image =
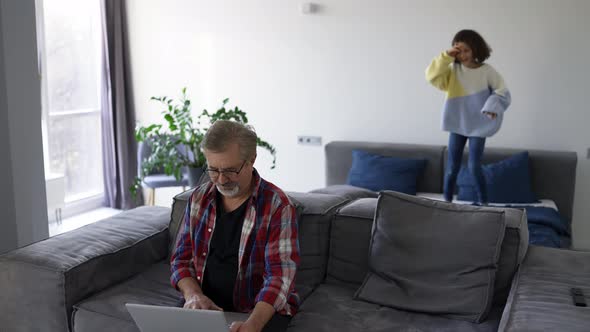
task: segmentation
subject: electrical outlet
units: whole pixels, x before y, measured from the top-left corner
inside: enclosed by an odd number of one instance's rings
[[[321,136],[298,136],[297,139],[298,144],[303,145],[309,145],[320,146],[322,145],[322,141]]]
[[[588,148],[587,153],[587,159],[590,159],[590,148]]]

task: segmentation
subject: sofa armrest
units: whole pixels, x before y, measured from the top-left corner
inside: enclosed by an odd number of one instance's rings
[[[90,225],[15,250],[0,256],[0,319],[3,327],[10,331],[69,331],[73,305],[92,294],[118,283],[146,269],[154,263],[163,259],[167,256],[168,237],[168,225],[170,218],[170,209],[162,207],[140,207]]]
[[[507,331],[513,332],[520,331],[587,331],[590,324],[590,316],[587,307],[578,307],[574,305],[570,291],[572,287],[582,288],[587,297],[590,292],[590,252],[566,250],[531,245],[517,273],[514,277],[508,300],[503,312],[498,331],[502,332]]]

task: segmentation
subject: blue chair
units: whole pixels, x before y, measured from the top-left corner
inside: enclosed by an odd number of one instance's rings
[[[167,175],[160,169],[152,169],[148,174],[143,174],[142,162],[150,156],[152,151],[150,142],[144,141],[138,143],[138,153],[137,157],[138,162],[137,169],[139,176],[143,178],[142,186],[149,188],[148,205],[155,205],[155,188],[174,187],[182,187],[184,191],[188,185],[188,176],[186,168],[182,168],[182,178],[179,182],[173,175]]]

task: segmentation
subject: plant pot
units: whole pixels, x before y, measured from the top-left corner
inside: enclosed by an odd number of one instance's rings
[[[189,187],[192,188],[196,187],[200,184],[200,180],[204,172],[202,167],[187,167],[188,169],[188,175]]]

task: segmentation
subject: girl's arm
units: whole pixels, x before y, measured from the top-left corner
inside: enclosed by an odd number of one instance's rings
[[[491,68],[488,78],[488,83],[492,93],[488,98],[481,111],[483,113],[502,114],[506,111],[509,106],[511,102],[511,96],[509,91],[506,86],[502,77],[498,72]]]
[[[451,68],[451,64],[454,62],[455,58],[450,55],[445,51],[440,54],[440,55],[433,59],[431,63],[427,68],[425,72],[425,76],[427,81],[437,88],[443,91],[447,91],[448,89],[452,71]]]

